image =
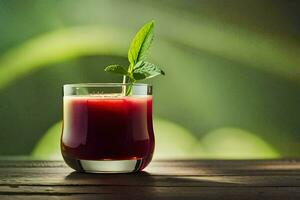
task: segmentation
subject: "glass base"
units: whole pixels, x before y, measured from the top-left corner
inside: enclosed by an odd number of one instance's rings
[[[122,160],[84,160],[72,159],[68,158],[68,160],[67,164],[71,167],[77,171],[79,171],[89,173],[129,173],[136,172],[140,170],[142,165],[142,159]]]

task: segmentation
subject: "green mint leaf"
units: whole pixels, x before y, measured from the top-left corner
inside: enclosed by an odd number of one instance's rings
[[[165,75],[165,72],[158,67],[157,65],[147,62],[142,61],[141,63],[137,63],[138,66],[134,67],[133,74],[144,74],[145,78],[141,78],[143,76],[139,76],[140,78],[138,79],[136,79],[134,75],[133,75],[136,80],[147,79],[154,77],[158,75]]]
[[[111,73],[123,75],[127,76],[128,74],[127,70],[123,67],[119,65],[109,65],[111,66],[107,66],[104,70],[107,72],[110,72]]]
[[[153,31],[154,25],[154,21],[150,21],[141,28],[137,33],[133,39],[130,46],[128,53],[128,59],[130,63],[130,65],[128,71],[128,72],[132,72],[133,68],[137,62],[142,61],[140,60],[145,60],[147,56],[147,52],[152,42],[154,35]]]
[[[135,73],[134,71],[133,76],[135,80],[142,80],[147,78],[145,74],[141,73]]]
[[[141,61],[137,62],[133,67],[133,70],[137,68],[140,68],[143,64],[144,66],[145,61]]]

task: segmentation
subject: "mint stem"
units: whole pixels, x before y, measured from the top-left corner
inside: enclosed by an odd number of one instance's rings
[[[125,85],[125,96],[130,96],[132,93],[132,89],[133,85],[136,81],[135,80],[130,78],[126,76],[123,76],[123,84],[126,84],[127,82],[127,78],[129,81],[128,83],[130,84]]]

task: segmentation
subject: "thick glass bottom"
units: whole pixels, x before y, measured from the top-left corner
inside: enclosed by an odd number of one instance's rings
[[[121,160],[89,160],[75,159],[63,157],[68,165],[77,171],[91,173],[129,173],[136,172],[140,170],[142,166],[142,159]]]

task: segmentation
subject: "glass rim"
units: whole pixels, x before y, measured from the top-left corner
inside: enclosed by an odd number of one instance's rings
[[[69,84],[65,84],[62,86],[67,87],[120,87],[132,85],[133,86],[143,86],[152,87],[152,85],[151,84],[141,83],[73,83]]]

